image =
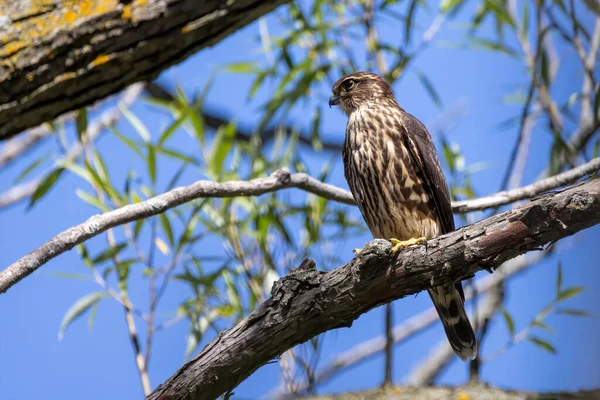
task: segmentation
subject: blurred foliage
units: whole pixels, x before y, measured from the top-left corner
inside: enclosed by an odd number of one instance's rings
[[[434,106],[445,112],[444,97],[418,61],[419,55],[435,46],[493,52],[522,65],[522,76],[508,78],[510,86],[502,101],[515,108],[515,116],[500,126],[514,132],[515,150],[509,158],[505,181],[500,189],[506,189],[510,176],[520,176],[518,157],[534,125],[543,126],[535,131],[553,138],[547,173],[555,173],[591,155],[597,156],[600,140],[590,140],[599,127],[600,90],[594,62],[585,59],[594,40],[589,21],[600,14],[595,1],[569,2],[562,0],[515,1],[499,0],[427,2],[423,0],[317,0],[293,3],[274,13],[277,34],[271,34],[265,19],[259,22],[259,41],[264,58],[259,63],[247,57],[222,69],[221,74],[251,74],[252,82],[247,98],[252,103],[260,91],[268,91],[268,101],[260,106],[260,120],[250,136],[240,134],[236,120],[210,127],[205,111],[213,76],[207,78],[205,86],[191,100],[180,86],[166,97],[146,97],[152,106],[170,116],[169,124],[156,136],[128,107],[119,110],[128,123],[128,134],[114,124],[108,127],[113,138],[129,151],[136,164],[121,180],[111,176],[103,155],[88,136],[92,112],[82,108],[75,118],[73,139],[69,135],[64,121],[49,123],[59,150],[42,155],[25,166],[13,184],[19,185],[36,173],[30,207],[37,205],[67,175],[79,177],[75,195],[101,213],[144,200],[183,184],[183,176],[215,181],[246,180],[265,176],[282,167],[309,173],[326,182],[340,157],[336,152],[325,166],[310,166],[304,161],[306,152],[322,152],[322,110],[334,82],[343,75],[359,69],[376,71],[395,87],[405,75],[413,73]],[[151,335],[184,320],[189,324],[186,357],[222,329],[248,315],[269,293],[273,282],[299,264],[304,257],[314,258],[321,269],[334,268],[350,258],[339,251],[346,237],[367,232],[357,211],[296,189],[251,198],[247,197],[198,199],[163,214],[108,231],[105,243],[79,245],[79,252],[88,274],[56,274],[64,278],[93,280],[101,288],[77,300],[66,313],[60,327],[59,338],[73,321],[87,313],[91,329],[99,304],[106,299],[114,299],[147,325],[146,359],[152,346]],[[472,175],[487,167],[486,163],[469,164],[446,128],[433,130],[455,200],[477,197]],[[583,316],[585,311],[558,307],[563,301],[581,292],[580,287],[562,288],[562,270],[559,266],[556,298],[519,334],[508,309],[502,311],[511,339],[500,352],[525,339],[547,351],[555,351],[552,344],[534,331],[551,331],[545,320],[550,313]],[[311,383],[319,360],[322,336],[291,351],[282,367],[290,391],[298,378]],[[570,93],[554,89],[573,77],[561,75],[557,47],[580,60],[583,85]],[[289,123],[288,114],[297,106],[309,124],[310,149],[298,151],[299,132],[277,127]],[[131,280],[148,283],[149,307],[140,310],[128,297]],[[176,310],[163,310],[158,306],[165,292],[172,287],[185,288],[187,295]],[[451,42],[434,38],[445,23],[461,34],[462,40]],[[383,26],[394,27],[398,35],[384,38],[378,35]],[[266,145],[262,134],[266,128],[275,129],[275,138]],[[67,155],[70,149],[81,144],[86,150],[74,158]],[[592,134],[576,142],[576,134],[590,127]],[[185,136],[187,145],[173,145],[175,136]],[[460,217],[468,224],[479,213]]]

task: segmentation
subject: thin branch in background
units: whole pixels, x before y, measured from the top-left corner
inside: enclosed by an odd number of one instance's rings
[[[383,386],[391,386],[393,383],[392,371],[393,361],[393,346],[394,342],[393,331],[393,308],[391,304],[386,304],[385,311],[385,338],[386,336],[384,353],[385,355],[385,360]]]
[[[135,361],[143,391],[145,396],[149,395],[152,389],[150,383],[147,367],[147,360],[144,356],[140,345],[140,341],[134,317],[131,310],[133,307],[130,302],[127,287],[127,280],[123,282],[119,281],[119,291],[124,307],[125,320],[129,338],[134,352]],[[87,131],[81,136],[85,139],[82,145],[84,156],[89,164],[93,166],[93,159],[91,154],[94,149],[94,141],[88,135]],[[107,242],[110,248],[116,248],[117,244],[113,229],[107,229],[106,234]],[[106,200],[104,193],[95,183],[91,182],[94,191],[100,202],[104,204]],[[149,331],[148,340],[151,341],[151,332],[154,319],[154,310],[151,306],[147,321]],[[117,271],[121,262],[119,256],[116,252],[111,258]],[[151,245],[154,243],[152,237]],[[150,262],[150,256],[148,262]]]
[[[106,111],[96,120],[89,125],[86,136],[82,143],[78,142],[72,145],[68,152],[64,157],[66,161],[72,161],[80,155],[88,142],[93,142],[104,130],[104,128],[112,125],[120,119],[121,113],[118,106],[117,106]],[[4,193],[0,195],[0,209],[17,203],[31,196],[35,191],[43,178],[39,177],[13,187]],[[145,83],[138,83],[131,86],[125,90],[122,97],[119,102],[120,106],[127,107],[133,103],[143,91]]]
[[[45,124],[30,130],[18,136],[10,139],[3,146],[0,153],[0,168],[7,166],[19,156],[34,148],[35,145],[51,134],[51,129]]]
[[[549,178],[542,179],[532,184],[519,188],[504,192],[500,192],[488,197],[476,199],[452,202],[452,210],[457,213],[463,213],[468,211],[481,210],[500,206],[533,197],[545,192],[570,183],[594,172],[600,169],[600,157],[596,157],[588,162],[575,168]]]
[[[405,382],[410,385],[420,386],[431,384],[435,379],[445,368],[455,355],[451,347],[445,337],[434,348],[422,363],[412,369],[408,374]],[[489,291],[485,301],[476,319],[476,324],[482,327],[487,324],[502,303],[503,295],[503,291],[495,290]]]

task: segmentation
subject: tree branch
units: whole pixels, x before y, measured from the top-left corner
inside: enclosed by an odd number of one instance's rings
[[[66,112],[78,109],[119,91],[136,82],[152,80],[163,70],[185,59],[202,48],[213,45],[242,27],[283,4],[285,0],[218,2],[198,2],[194,0],[149,0],[142,2],[127,2],[115,0],[106,0],[84,8],[76,2],[34,2],[25,10],[9,7],[7,16],[10,24],[1,31],[0,40],[0,140],[8,138],[26,129],[52,119]]]
[[[0,272],[0,295],[50,260],[110,228],[162,213],[169,209],[198,198],[220,198],[244,196],[256,196],[287,188],[298,188],[325,198],[347,204],[355,204],[352,196],[349,192],[311,177],[304,173],[291,173],[285,168],[277,171],[268,177],[254,179],[250,181],[234,181],[224,182],[198,181],[188,186],[177,188],[139,203],[133,204],[92,217],[85,222],[62,232],[49,241]],[[596,158],[579,167],[528,186],[487,198],[470,200],[466,203],[460,201],[457,207],[453,205],[453,210],[460,212],[483,209],[509,203],[536,195],[586,175],[600,168],[600,158]]]
[[[333,395],[326,395],[303,397],[302,400],[384,400],[392,398],[395,400],[429,400],[452,399],[500,400],[536,400],[541,399],[572,400],[595,399],[600,398],[600,389],[574,391],[572,392],[550,392],[544,393],[526,392],[496,388],[488,385],[482,384],[475,385],[469,384],[470,385],[452,387],[446,386],[424,387],[398,386],[382,389],[361,391],[359,392],[349,392]]]
[[[312,261],[307,259],[287,276],[277,281],[271,291],[271,297],[246,318],[233,328],[222,332],[195,357],[149,396],[147,400],[190,400],[213,399],[236,386],[262,365],[292,347],[328,330],[350,326],[356,318],[375,307],[431,287],[470,277],[479,269],[496,267],[506,260],[556,241],[600,222],[600,180],[593,180],[549,195],[526,205],[513,209],[429,241],[427,249],[417,246],[404,250],[395,258],[391,253],[391,245],[387,240],[375,239],[351,262],[328,273],[319,272]]]
[[[326,381],[336,374],[345,369],[365,361],[385,350],[386,340],[383,334],[363,342],[358,344],[338,355],[333,360],[317,371],[313,382],[299,382],[296,388],[297,392],[303,392],[318,384]],[[475,291],[480,294],[494,288],[537,262],[548,253],[532,253],[512,259],[503,264],[501,268],[490,275],[477,281],[473,290],[468,285],[465,289],[465,301],[471,300]],[[394,327],[392,332],[393,342],[398,343],[412,337],[438,320],[439,318],[434,307],[430,308],[405,320]],[[284,392],[286,388],[280,387],[275,392],[275,396]]]

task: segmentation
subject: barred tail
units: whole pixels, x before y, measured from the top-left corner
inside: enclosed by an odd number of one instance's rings
[[[468,359],[475,359],[477,355],[477,342],[472,328],[464,308],[464,297],[461,284],[460,282],[455,285],[449,286],[440,286],[433,288],[428,291],[443,325],[450,344],[455,353],[464,361]]]

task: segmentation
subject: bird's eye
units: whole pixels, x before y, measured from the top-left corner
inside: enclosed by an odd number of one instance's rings
[[[355,86],[355,81],[351,79],[349,79],[343,83],[344,89],[347,91],[351,89]]]

